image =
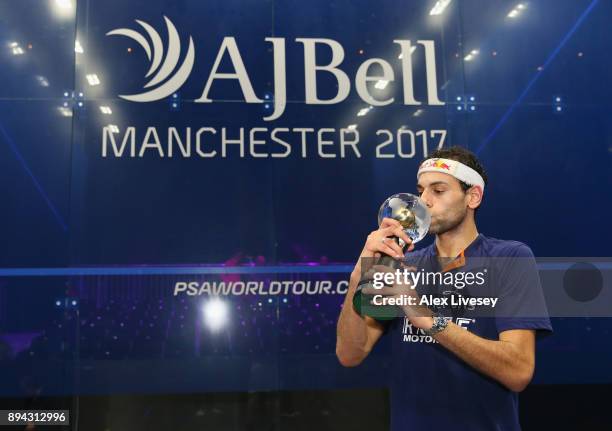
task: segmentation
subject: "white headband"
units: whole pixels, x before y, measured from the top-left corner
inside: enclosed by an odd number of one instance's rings
[[[463,163],[453,160],[442,158],[437,158],[433,159],[426,159],[420,166],[417,175],[417,180],[423,172],[440,172],[448,174],[465,183],[471,186],[477,186],[481,188],[481,192],[484,193],[484,181],[481,175],[473,169]]]

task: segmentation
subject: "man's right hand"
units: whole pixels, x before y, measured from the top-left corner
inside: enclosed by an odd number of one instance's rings
[[[402,247],[398,244],[390,237],[394,236],[402,239],[408,246],[408,251],[414,250],[414,245],[411,239],[404,231],[399,221],[391,218],[384,218],[378,230],[373,231],[368,235],[361,257],[369,258],[374,257],[378,258],[383,253],[395,258],[403,258],[403,252]]]
[[[356,265],[351,274],[349,286],[338,322],[336,352],[337,357],[344,366],[355,366],[362,362],[372,349],[374,345],[384,332],[384,328],[381,323],[369,317],[362,317],[355,312],[352,301],[362,275],[361,263],[364,257],[373,264],[374,258],[379,258],[383,253],[398,258],[403,257],[403,249],[390,237],[397,236],[407,243],[409,251],[414,248],[412,242],[398,221],[390,218],[384,218],[379,229],[370,233]],[[364,271],[370,269],[366,267]]]

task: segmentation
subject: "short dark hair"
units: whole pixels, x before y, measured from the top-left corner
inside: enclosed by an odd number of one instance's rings
[[[485,185],[487,184],[487,175],[482,165],[474,153],[464,147],[456,146],[446,148],[438,149],[425,159],[436,158],[444,158],[457,161],[462,163],[473,169],[480,174],[484,181]],[[458,180],[464,192],[468,190],[471,186],[460,180]]]

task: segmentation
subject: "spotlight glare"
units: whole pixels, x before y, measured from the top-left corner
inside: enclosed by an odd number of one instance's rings
[[[219,298],[212,298],[205,303],[203,307],[204,320],[206,324],[212,331],[216,331],[220,329],[227,324],[228,310],[227,304]]]
[[[375,84],[375,88],[378,89],[382,90],[386,88],[389,82],[388,80],[380,80]]]
[[[475,49],[473,50],[472,50],[464,57],[464,61],[470,61],[474,59],[479,53],[479,50]]]
[[[524,3],[519,3],[517,6],[508,13],[507,17],[512,19],[518,17],[522,12],[522,11],[526,9],[526,4]]]
[[[86,78],[90,86],[95,86],[100,84],[100,81],[97,75],[95,74],[88,74],[87,73]]]
[[[432,16],[438,16],[444,13],[444,12],[448,6],[451,2],[451,0],[438,0],[430,11],[429,15]]]
[[[411,46],[410,52],[411,56],[416,50],[418,48],[415,46]],[[398,59],[402,59],[403,58],[403,54],[400,53],[398,57]]]
[[[38,75],[37,77],[36,75],[36,80],[38,81],[39,85],[41,85],[43,87],[49,87],[49,83],[47,79],[43,76]]]
[[[358,117],[365,116],[372,108],[373,107],[369,107],[367,108],[363,108],[358,111],[357,115]]]
[[[58,109],[61,115],[65,117],[72,117],[72,109],[65,107],[68,105],[61,107],[58,108]]]
[[[57,17],[63,20],[66,20],[74,17],[75,8],[72,0],[52,0],[52,10]]]
[[[80,40],[75,40],[75,49],[74,49],[76,53],[83,54],[84,52],[83,48],[79,41]]]
[[[72,5],[71,0],[55,0],[56,5],[60,8],[64,9],[68,9],[72,8]]]

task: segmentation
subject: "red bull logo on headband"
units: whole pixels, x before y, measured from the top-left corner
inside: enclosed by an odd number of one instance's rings
[[[431,160],[427,160],[421,165],[421,169],[424,168],[436,168],[448,170],[450,171],[451,167],[446,163],[444,162],[439,159],[429,159]]]
[[[483,192],[484,190],[484,181],[481,175],[476,171],[470,167],[458,161],[444,158],[434,158],[424,161],[421,165],[417,173],[417,179],[421,173],[433,171],[442,172],[446,173],[469,185],[480,187]]]

